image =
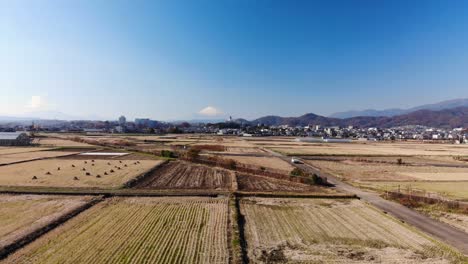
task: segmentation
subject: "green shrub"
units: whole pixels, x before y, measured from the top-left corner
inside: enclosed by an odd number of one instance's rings
[[[174,154],[175,153],[169,150],[162,150],[161,152],[161,156],[167,158],[174,158],[177,156]]]

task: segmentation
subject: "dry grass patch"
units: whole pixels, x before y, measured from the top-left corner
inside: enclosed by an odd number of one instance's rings
[[[461,257],[428,237],[414,231],[408,227],[358,200],[302,199],[249,198],[241,200],[241,213],[246,217],[245,227],[249,258],[254,263],[273,263],[277,262],[286,263],[356,263],[449,263],[459,261]]]
[[[57,159],[52,159],[48,160],[41,160],[0,167],[0,185],[5,186],[31,186],[54,187],[119,187],[128,181],[144,173],[160,163],[162,161],[152,160],[143,160],[139,161],[131,160],[79,160]]]
[[[228,223],[228,198],[201,198],[179,197],[177,198],[112,198],[91,208],[50,233],[42,237],[6,259],[7,263],[150,263],[229,263],[229,254],[227,237]]]
[[[49,224],[60,217],[69,213],[92,199],[92,197],[62,196],[32,195],[0,195],[0,249],[32,232]]]

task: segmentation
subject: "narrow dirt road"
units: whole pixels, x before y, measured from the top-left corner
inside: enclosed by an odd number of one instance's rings
[[[436,238],[454,247],[464,254],[468,256],[468,234],[447,224],[440,222],[404,206],[395,202],[383,199],[378,193],[363,190],[345,183],[341,181],[332,175],[320,171],[319,169],[307,164],[294,164],[295,166],[311,173],[315,173],[321,176],[327,177],[328,182],[334,185],[336,189],[353,194],[355,194],[361,199],[402,221],[403,221]],[[266,149],[269,153],[286,161],[291,163],[291,158]]]

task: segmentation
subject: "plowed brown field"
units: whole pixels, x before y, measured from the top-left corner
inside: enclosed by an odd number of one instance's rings
[[[189,162],[174,161],[163,165],[153,172],[150,176],[146,178],[135,187],[138,188],[161,189],[200,189],[229,190],[234,186],[235,176],[233,172],[218,168],[212,168],[207,166],[188,163]]]

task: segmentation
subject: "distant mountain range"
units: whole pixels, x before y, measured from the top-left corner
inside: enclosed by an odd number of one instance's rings
[[[244,119],[235,119],[236,123],[255,125],[259,124],[270,125],[279,125],[302,126],[312,125],[333,126],[385,127],[392,127],[410,125],[421,125],[433,127],[468,127],[468,99],[456,99],[433,104],[424,105],[407,109],[398,109],[376,110],[354,111],[337,113],[329,117],[322,116],[310,113],[297,117],[265,116],[251,121]],[[48,112],[37,112],[15,117],[10,117],[0,116],[0,123],[11,122],[26,124],[34,120],[48,121],[69,120],[103,120],[97,117],[91,118],[76,117],[64,114],[60,112],[46,111]],[[211,123],[222,122],[225,120],[219,119],[196,119],[188,121],[191,123]],[[180,123],[185,121],[172,121],[172,123]],[[28,117],[30,115],[35,117]]]
[[[466,107],[459,107],[437,111],[431,110],[419,110],[404,114],[390,117],[380,116],[376,117],[372,116],[361,116],[341,119],[321,116],[311,113],[306,114],[299,117],[291,117],[269,116],[262,117],[251,121],[242,120],[242,123],[254,125],[260,124],[269,125],[279,125],[302,126],[312,125],[333,126],[348,126],[371,127],[380,127],[385,128],[409,125],[420,125],[432,127],[448,127],[452,128],[459,127],[468,127],[468,106]],[[240,122],[238,119],[236,122]]]
[[[439,103],[423,105],[407,109],[402,109],[396,108],[381,110],[370,109],[359,111],[354,111],[338,112],[331,115],[328,117],[337,118],[348,118],[362,116],[372,116],[376,117],[381,116],[389,117],[406,114],[420,110],[431,110],[436,111],[446,109],[450,109],[460,107],[468,107],[468,98],[466,99],[457,99],[439,102]]]

